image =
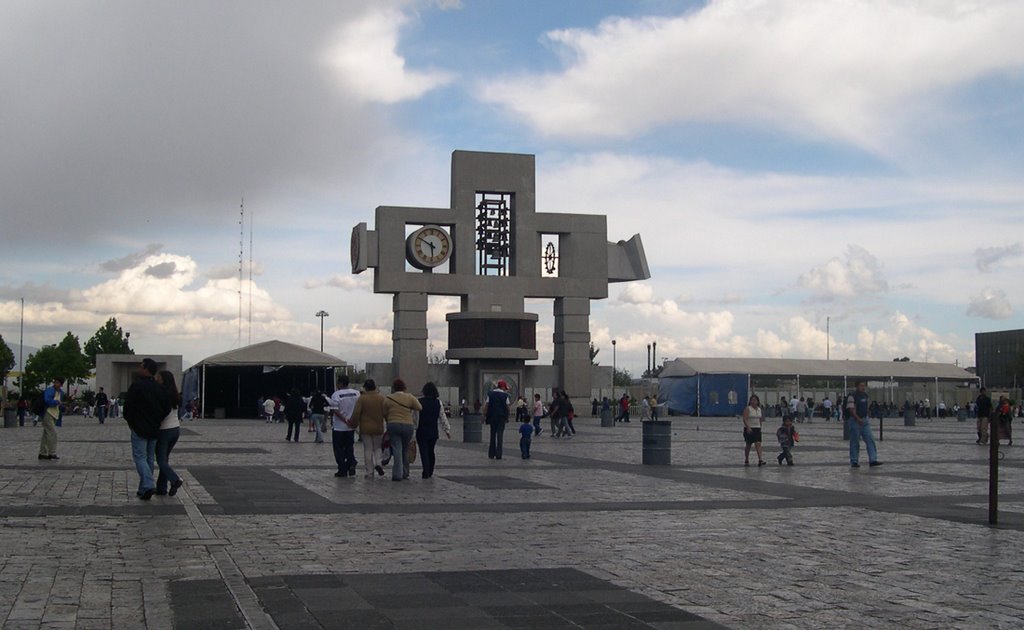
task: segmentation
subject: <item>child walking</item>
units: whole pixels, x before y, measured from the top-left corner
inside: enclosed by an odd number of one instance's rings
[[[783,423],[777,431],[776,435],[782,451],[777,458],[780,467],[785,458],[788,466],[793,466],[794,462],[791,450],[799,439],[798,435],[793,424],[793,419],[789,414],[783,417]]]
[[[529,417],[523,417],[518,431],[521,433],[520,444],[522,459],[530,459],[530,454],[531,436],[533,435],[534,428]]]

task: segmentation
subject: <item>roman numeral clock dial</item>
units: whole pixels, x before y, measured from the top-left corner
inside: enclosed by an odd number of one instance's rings
[[[453,249],[451,236],[446,229],[435,225],[427,225],[416,230],[406,239],[406,256],[409,263],[416,268],[423,270],[431,270],[447,261],[451,254]]]

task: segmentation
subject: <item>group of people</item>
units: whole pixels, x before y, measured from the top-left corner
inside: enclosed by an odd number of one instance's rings
[[[858,381],[855,390],[846,397],[844,408],[844,415],[848,426],[850,467],[859,469],[860,441],[864,442],[868,454],[869,466],[874,467],[883,465],[878,459],[877,450],[869,422],[869,409],[870,403],[865,381]],[[762,426],[766,417],[757,394],[750,396],[749,401],[742,414],[744,445],[744,466],[750,466],[750,450],[755,450],[758,460],[758,466],[766,465],[762,443]],[[783,414],[782,425],[775,431],[780,448],[777,460],[780,466],[784,461],[790,466],[794,465],[792,450],[800,437],[793,424],[794,416],[789,413]]]
[[[998,401],[994,406],[992,400],[988,393],[987,389],[983,387],[974,403],[977,419],[977,437],[976,444],[988,444],[990,437],[990,427],[992,434],[991,439],[998,441],[1005,439],[1012,445],[1012,422],[1014,415],[1014,411],[1007,396],[1000,396]]]
[[[154,495],[165,495],[174,496],[183,483],[181,478],[170,465],[170,455],[180,436],[180,423],[178,409],[180,402],[180,396],[174,376],[170,371],[158,369],[157,362],[146,357],[140,364],[136,378],[126,393],[123,411],[123,415],[131,430],[131,444],[132,456],[139,478],[137,493],[139,499],[149,501]],[[154,480],[154,462],[159,472]]]
[[[329,399],[319,400],[315,394],[310,403],[314,424],[319,425],[322,417],[331,417],[332,444],[337,467],[336,477],[353,477],[357,475],[358,463],[354,450],[355,440],[357,430],[363,447],[364,477],[385,476],[384,466],[392,461],[391,480],[404,481],[410,478],[410,461],[417,453],[422,463],[422,477],[427,480],[433,476],[436,462],[435,447],[441,433],[451,439],[451,429],[447,414],[439,399],[439,393],[435,384],[429,382],[423,386],[420,397],[413,396],[402,379],[394,379],[391,393],[384,395],[378,390],[374,379],[366,379],[361,391],[352,388],[348,375],[340,375],[337,380],[337,388]]]

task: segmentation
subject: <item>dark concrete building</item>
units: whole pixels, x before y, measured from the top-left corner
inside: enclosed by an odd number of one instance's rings
[[[1024,379],[1024,329],[1010,330],[975,334],[977,372],[984,386],[991,388],[1018,388]]]

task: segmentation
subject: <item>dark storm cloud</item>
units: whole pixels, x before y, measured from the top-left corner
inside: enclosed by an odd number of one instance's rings
[[[16,234],[59,218],[61,231],[53,236],[85,241],[97,234],[143,226],[170,213],[195,225],[209,219],[212,209],[235,205],[241,192],[268,197],[275,191],[337,180],[340,174],[364,170],[378,130],[374,119],[341,93],[320,58],[341,25],[368,5],[361,1],[306,3],[294,10],[273,2],[205,2],[7,3],[0,10],[0,82],[4,93],[0,110],[0,205],[6,222],[0,244],[16,244]]]
[[[160,279],[164,279],[173,276],[177,269],[175,262],[165,262],[150,266],[146,269],[144,273],[149,276]]]
[[[102,271],[117,273],[124,270],[134,268],[151,255],[158,253],[162,250],[163,244],[149,244],[143,251],[134,253],[115,259],[103,262],[99,266]]]

